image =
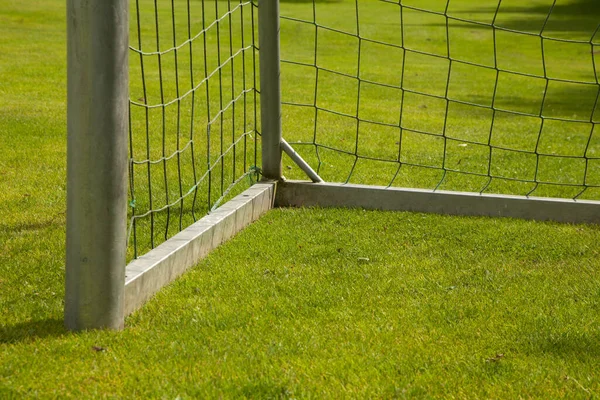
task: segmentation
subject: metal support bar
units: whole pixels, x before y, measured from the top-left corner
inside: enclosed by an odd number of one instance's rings
[[[177,234],[151,251],[131,262],[126,269],[125,294],[125,315],[132,313],[152,297],[156,292],[195,265],[211,251],[229,239],[270,210],[273,206],[276,189],[276,182],[259,182],[248,189],[211,213]]]
[[[285,181],[277,186],[275,207],[297,206],[302,207],[338,207],[434,213],[452,215],[509,217],[532,220],[549,220],[570,223],[589,223],[600,224],[600,201],[576,200],[471,193],[399,188],[350,184],[330,183],[315,184],[307,182]]]
[[[122,329],[124,320],[123,313],[126,251],[127,195],[128,69],[128,0],[67,0],[68,147],[67,156],[67,232],[65,322],[66,328],[80,330],[100,328]]]
[[[279,0],[259,0],[258,14],[259,20],[260,95],[261,111],[262,171],[264,178],[278,180],[282,177],[281,166],[281,99],[280,76],[279,7]]]
[[[281,147],[284,152],[294,161],[299,168],[306,173],[309,178],[315,183],[322,183],[323,179],[319,176],[301,156],[282,138],[281,141]]]

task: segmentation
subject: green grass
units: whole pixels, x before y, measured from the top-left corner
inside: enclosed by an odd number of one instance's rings
[[[600,325],[600,285],[597,279],[599,228],[480,218],[458,218],[416,214],[334,210],[292,210],[274,210],[162,292],[128,320],[124,332],[92,332],[76,334],[65,333],[58,318],[25,319],[3,329],[1,381],[8,394],[61,396],[213,397],[398,397],[402,398],[452,396],[460,398],[554,397],[587,398],[600,391],[600,381],[595,373]]]
[[[63,328],[66,143],[65,12],[62,0],[37,0],[33,2],[4,1],[0,9],[0,98],[0,343],[0,398],[148,398],[289,398],[392,397],[405,398],[593,398],[600,395],[600,380],[596,374],[600,337],[599,227],[483,218],[465,218],[403,213],[366,212],[359,210],[275,210],[234,238],[126,320],[125,331],[70,333]],[[543,2],[532,3],[527,9],[511,1],[505,24],[535,29]],[[584,2],[573,2],[551,26],[555,35],[578,35],[589,25],[588,16],[577,26],[568,11]],[[342,2],[318,2],[322,23],[352,25]],[[390,67],[375,46],[367,51],[373,62],[365,72],[370,79],[390,79]],[[310,125],[310,117],[286,107],[286,137],[293,139]],[[478,141],[485,117],[483,113],[448,129]],[[341,82],[338,92],[319,99],[346,110],[355,107]],[[281,2],[284,13],[311,19],[310,2]],[[373,171],[380,165],[366,163],[354,172],[356,179],[385,184]],[[307,82],[287,79],[283,96],[308,96]],[[360,31],[386,41],[397,40],[394,31],[367,24]],[[481,14],[461,2],[451,3],[471,18],[489,19],[488,2],[481,2]],[[387,134],[377,128],[378,139],[363,151],[386,155]],[[347,172],[336,173],[332,162],[348,163],[331,151],[321,171],[344,179]],[[414,174],[399,177],[409,183],[428,176],[415,166]],[[283,39],[282,49],[306,43],[289,36]],[[373,14],[363,14],[368,23],[386,5],[375,3]],[[520,121],[524,141],[528,140],[530,121]],[[304,60],[315,49],[287,54]],[[382,12],[382,24],[394,24],[395,16]],[[503,129],[508,133],[517,126],[507,116]],[[436,124],[423,113],[414,123]],[[390,117],[374,108],[363,110],[380,118]],[[485,57],[485,53],[474,51],[463,56]],[[436,9],[443,2],[419,3]],[[373,91],[374,100],[391,101]],[[437,183],[437,170],[428,179]],[[431,80],[431,91],[440,82]],[[472,88],[486,90],[476,82]]]

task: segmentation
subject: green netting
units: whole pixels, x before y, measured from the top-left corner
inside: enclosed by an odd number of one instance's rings
[[[282,1],[281,29],[282,46],[283,136],[327,181],[409,187],[571,198],[600,199],[600,132],[597,126],[600,116],[598,71],[600,6],[591,0],[566,1],[458,0],[387,0],[297,1]],[[288,159],[285,171],[289,177],[302,177]]]
[[[132,2],[130,44],[130,200],[129,257],[136,257],[164,241],[203,216],[226,198],[249,186],[257,176],[257,86],[256,5],[249,1],[179,1],[137,0]]]
[[[283,135],[325,180],[378,185],[574,198],[600,199],[600,155],[598,58],[600,6],[591,0],[534,0],[527,2],[512,0],[338,0],[281,0],[282,105]],[[259,159],[257,40],[256,5],[251,1],[180,1],[138,0],[132,3],[130,93],[130,257],[145,252],[184,228],[257,178]],[[289,177],[304,177],[288,159],[283,172]]]

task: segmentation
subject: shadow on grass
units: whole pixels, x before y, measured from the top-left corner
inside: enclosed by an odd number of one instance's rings
[[[31,321],[20,323],[10,326],[0,326],[0,344],[8,344],[29,341],[36,338],[58,337],[63,335],[68,332],[65,327],[62,319],[51,319]]]
[[[56,214],[55,214],[44,220],[32,221],[21,221],[10,223],[0,222],[0,233],[6,232],[9,233],[19,233],[28,231],[32,231],[43,230],[49,228],[55,228],[64,226],[66,222],[66,212],[61,212]]]
[[[544,24],[550,11],[550,7],[544,6],[534,6],[523,9],[509,7],[501,8],[501,12],[506,14],[517,13],[524,13],[533,17],[530,19],[510,19],[502,21],[501,25],[510,29],[523,30],[533,32],[551,31],[562,32],[575,32],[588,34],[587,38],[592,39],[598,24],[600,13],[600,3],[596,0],[579,0],[569,4],[556,4],[552,10],[545,27]]]
[[[22,396],[18,396],[18,392],[14,390],[7,388],[9,387],[0,386],[0,398],[5,399],[14,399],[19,398]]]
[[[0,223],[0,232],[20,233],[28,231],[33,231],[42,230],[60,225],[61,227],[65,222],[58,219],[53,219],[51,220],[36,222],[23,222],[11,224],[4,224]]]
[[[565,334],[560,336],[552,335],[544,335],[532,343],[533,347],[543,353],[567,358],[568,357],[576,356],[578,358],[591,358],[596,359],[600,357],[600,337],[596,335],[592,336],[584,334],[571,335]]]
[[[599,96],[600,87],[593,85],[559,85],[549,90],[544,101],[544,93],[527,89],[522,96],[496,94],[494,103],[496,109],[519,113],[524,113],[553,118],[566,122],[573,121],[591,121],[598,122],[600,118],[600,100],[597,104],[596,100]],[[491,109],[492,97],[475,94],[469,96],[467,100],[476,104],[485,105]],[[451,93],[449,97],[453,99],[458,98]]]
[[[499,10],[496,25],[500,27],[539,34],[543,32],[571,32],[582,38],[600,40],[600,33],[596,33],[600,18],[600,2],[596,0],[577,0],[567,4],[556,4],[552,9],[551,4],[543,5],[534,5],[527,7],[521,7],[501,6]],[[496,8],[482,7],[465,11],[472,14],[495,14]],[[474,28],[478,27],[469,25]]]
[[[342,0],[280,0],[280,2],[285,3],[313,3],[313,1],[317,3],[338,3],[344,1]]]

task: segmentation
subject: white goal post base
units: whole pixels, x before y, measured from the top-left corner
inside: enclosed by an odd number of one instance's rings
[[[124,315],[127,316],[139,308],[163,287],[169,283],[196,264],[212,250],[232,237],[252,222],[258,219],[273,207],[276,182],[261,182],[254,185],[228,202],[144,255],[132,261],[126,268]]]
[[[548,220],[566,223],[591,223],[600,224],[600,201],[574,200],[518,196],[499,195],[427,190],[351,184],[323,183],[315,183],[295,181],[278,182],[275,206],[280,207],[334,207],[357,208],[396,211],[403,211],[472,216],[509,217],[533,220]]]
[[[348,184],[328,183],[315,183],[295,181],[270,181],[258,183],[146,254],[131,262],[126,269],[124,316],[128,315],[138,309],[163,287],[195,265],[211,251],[274,207],[337,207],[419,212],[454,215],[504,217],[539,220],[548,220],[570,223],[600,223],[600,201],[594,201],[481,194]]]

